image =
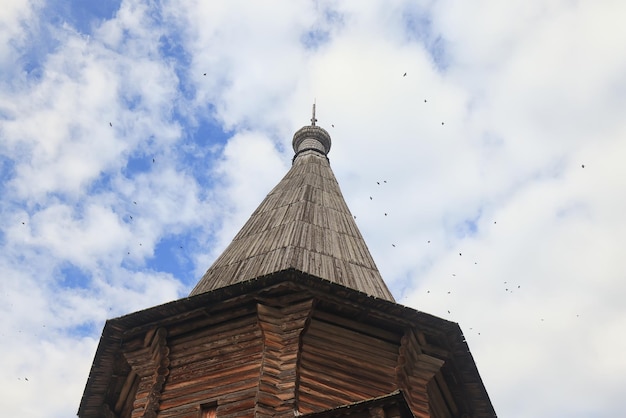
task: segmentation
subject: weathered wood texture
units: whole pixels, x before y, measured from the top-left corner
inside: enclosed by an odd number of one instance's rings
[[[313,299],[308,299],[290,306],[275,307],[259,304],[258,309],[259,324],[263,331],[264,349],[255,413],[255,417],[293,417],[296,409],[296,389],[301,337],[311,315],[314,303]]]
[[[112,350],[110,360],[99,359],[97,365],[109,365],[112,375],[92,382],[84,396],[80,417],[133,418],[148,416],[164,418],[200,417],[202,405],[213,405],[219,418],[265,416],[290,417],[296,414],[311,414],[338,409],[337,413],[353,416],[392,416],[392,409],[351,409],[344,406],[367,401],[401,390],[407,406],[416,417],[459,417],[466,413],[473,417],[495,417],[476,372],[467,364],[469,352],[456,324],[339,287],[333,293],[307,284],[305,276],[296,275],[293,280],[277,281],[240,294],[224,288],[225,299],[214,300],[207,294],[160,307],[164,316],[159,319],[152,309],[140,313],[141,322],[130,316],[113,321],[118,336],[98,349],[100,353]]]
[[[383,395],[394,391],[397,387],[395,375],[398,353],[398,346],[365,333],[314,317],[303,337],[298,398],[298,410],[303,413],[314,412]],[[329,320],[329,314],[324,317]]]
[[[171,351],[170,374],[162,393],[159,417],[184,417],[194,413],[198,416],[201,405],[211,402],[217,402],[217,415],[221,417],[251,416],[255,403],[263,352],[263,343],[262,332],[258,325],[256,312],[250,311],[248,315],[225,318],[223,322],[206,324],[197,328],[190,327],[186,324],[178,327],[182,334],[176,335],[176,329],[169,330],[172,336],[169,340]]]
[[[429,385],[444,364],[444,360],[425,354],[417,339],[415,330],[409,328],[403,336],[398,367],[398,378],[399,384],[406,395],[408,404],[416,417],[433,417],[442,418],[456,416],[456,407],[452,403],[451,408],[444,402],[438,402],[433,408],[433,395],[440,397],[440,392],[434,390],[428,391]],[[452,408],[454,412],[450,410]]]
[[[301,415],[302,418],[333,418],[337,417],[350,418],[413,418],[413,414],[407,404],[404,395],[399,391],[395,391],[387,395],[337,407],[318,412]]]
[[[310,151],[297,156],[291,169],[276,187],[266,197],[231,243],[208,270],[190,294],[194,295],[282,270],[292,268],[373,296],[393,301],[393,297],[383,281],[342,195],[338,184],[326,157],[318,153]]]

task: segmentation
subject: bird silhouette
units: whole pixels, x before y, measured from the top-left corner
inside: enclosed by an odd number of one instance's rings
[[[392,244],[392,247],[396,247],[396,245],[394,244]]]
[[[110,122],[109,123],[109,124],[112,128],[112,123]]]
[[[208,73],[204,73],[203,76],[206,76],[207,74]]]
[[[152,162],[155,163],[155,159],[153,158],[152,157]]]
[[[582,168],[585,168],[585,165],[583,163]]]
[[[373,199],[370,195],[369,199],[370,197],[370,200],[374,200]]]
[[[405,72],[403,75],[403,77],[406,77],[407,73]]]

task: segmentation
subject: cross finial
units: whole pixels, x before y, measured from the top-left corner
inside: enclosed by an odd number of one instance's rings
[[[314,126],[316,125],[317,119],[315,117],[316,106],[315,101],[312,108],[312,112],[311,125]]]

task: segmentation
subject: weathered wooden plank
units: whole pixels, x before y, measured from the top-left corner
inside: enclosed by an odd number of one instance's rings
[[[300,347],[301,336],[313,310],[314,302],[312,298],[280,308],[276,308],[277,300],[268,300],[273,306],[258,304],[258,313],[259,325],[263,331],[264,353],[260,376],[255,415],[260,416],[267,415],[269,410],[274,412],[268,415],[279,417],[293,415],[296,399],[295,389],[296,385],[298,361],[298,354]]]
[[[220,382],[214,385],[209,381],[201,381],[180,390],[169,390],[166,386],[161,399],[161,409],[167,409],[193,403],[204,403],[211,400],[223,397],[223,396],[241,391],[256,391],[258,383],[258,375],[252,375],[246,378],[241,377],[228,383],[224,382]]]
[[[332,374],[324,373],[320,373],[316,370],[304,368],[300,372],[300,387],[310,387],[316,383],[329,387],[333,387],[340,392],[353,391],[362,394],[366,397],[374,397],[391,392],[397,388],[393,382],[389,382],[369,380],[355,376],[351,376],[345,373],[340,373],[334,370]]]
[[[392,344],[367,335],[357,333],[348,329],[324,322],[313,320],[308,329],[305,338],[315,338],[339,343],[343,346],[348,346],[352,348],[352,351],[358,351],[378,356],[381,360],[393,365],[397,364],[397,360],[399,345]]]
[[[368,335],[383,341],[399,346],[403,333],[399,331],[397,332],[391,331],[380,326],[373,325],[347,318],[343,316],[317,309],[314,313],[313,318],[351,330],[361,334]]]
[[[174,385],[187,380],[192,379],[200,378],[204,376],[219,376],[244,367],[260,362],[261,360],[260,346],[258,350],[246,352],[241,355],[234,358],[228,356],[215,358],[204,361],[187,364],[184,366],[172,367],[168,381],[168,385]]]
[[[369,358],[365,360],[346,357],[327,348],[323,347],[315,347],[309,344],[303,347],[301,355],[301,360],[304,368],[310,362],[311,368],[318,367],[323,367],[330,370],[338,370],[346,372],[352,372],[369,379],[379,379],[384,376],[395,376],[395,367],[381,366],[375,363],[375,358]]]
[[[327,356],[329,352],[333,352],[332,356],[338,361],[346,363],[358,367],[369,362],[375,361],[377,363],[370,366],[373,370],[385,370],[396,367],[397,362],[391,359],[381,356],[377,358],[376,353],[368,352],[364,352],[356,350],[350,350],[350,347],[342,345],[339,340],[332,340],[322,339],[315,336],[307,335],[304,340],[307,346],[323,355]]]

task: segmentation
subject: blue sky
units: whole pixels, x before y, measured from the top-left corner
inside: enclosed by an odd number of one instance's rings
[[[3,411],[13,417],[63,417],[75,415],[105,319],[186,296],[263,198],[290,168],[292,134],[309,121],[311,104],[316,99],[318,123],[332,135],[331,165],[382,275],[399,302],[460,323],[497,412],[506,417],[614,417],[622,413],[621,394],[626,383],[626,323],[624,251],[626,247],[626,179],[623,111],[626,106],[626,32],[620,19],[626,11],[620,2],[522,1],[296,1],[292,2],[196,1],[79,1],[9,0],[0,11],[0,370]]]

